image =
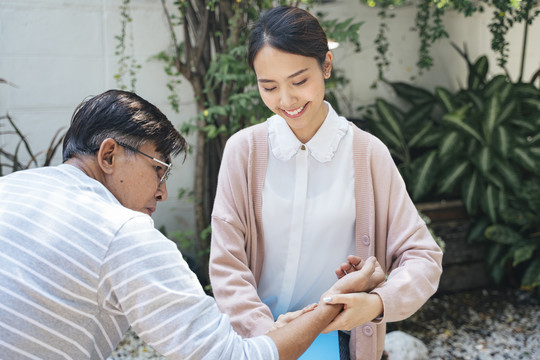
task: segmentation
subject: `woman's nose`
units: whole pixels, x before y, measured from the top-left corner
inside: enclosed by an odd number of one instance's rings
[[[288,89],[285,89],[281,91],[280,96],[280,106],[285,109],[290,110],[290,107],[294,105],[296,102],[296,97],[293,92]]]

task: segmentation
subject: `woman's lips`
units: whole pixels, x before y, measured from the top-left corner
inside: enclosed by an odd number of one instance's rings
[[[290,111],[288,110],[282,109],[282,111],[287,117],[294,118],[301,116],[305,111],[307,107],[308,104],[306,104],[296,109]]]

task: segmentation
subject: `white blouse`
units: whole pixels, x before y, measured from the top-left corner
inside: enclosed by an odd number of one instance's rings
[[[355,253],[355,212],[352,133],[349,122],[343,117],[339,117],[327,102],[329,113],[317,132],[309,142],[302,144],[296,137],[283,118],[277,115],[268,119],[269,139],[269,156],[263,192],[262,210],[265,257],[261,276],[258,286],[258,293],[262,301],[270,307],[275,319],[281,314],[300,309],[309,304],[318,302],[322,293],[336,281],[335,269],[346,260],[347,255]]]

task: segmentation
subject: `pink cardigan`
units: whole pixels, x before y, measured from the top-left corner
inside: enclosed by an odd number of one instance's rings
[[[353,330],[351,337],[351,359],[380,359],[384,349],[385,323],[405,319],[418,310],[436,291],[442,271],[442,252],[433,239],[407,193],[405,185],[385,145],[373,135],[352,126],[354,133],[353,153],[354,162],[356,213],[356,255],[366,258],[374,254],[389,276],[387,282],[381,287],[374,290],[381,297],[384,307],[384,315],[382,321],[367,323]],[[221,311],[229,315],[233,326],[241,336],[250,337],[265,334],[271,327],[274,321],[269,308],[262,303],[257,293],[257,287],[264,259],[262,220],[262,190],[266,173],[268,153],[268,127],[266,122],[240,131],[230,138],[225,148],[218,180],[217,192],[212,215],[212,237],[210,257],[210,277],[215,298]]]

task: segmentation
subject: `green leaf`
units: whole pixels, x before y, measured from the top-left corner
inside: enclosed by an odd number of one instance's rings
[[[499,212],[504,212],[508,207],[508,198],[506,190],[504,187],[504,184],[502,184],[502,181],[497,180],[498,183],[494,184],[499,187],[497,205],[498,203]],[[493,176],[492,179],[493,181]]]
[[[422,103],[433,102],[434,98],[432,94],[428,91],[420,87],[413,86],[408,83],[402,82],[393,82],[388,84],[390,84],[398,96],[412,103]]]
[[[414,106],[404,117],[404,126],[408,128],[409,127],[415,126],[418,124],[423,123],[422,126],[426,123],[431,123],[429,117],[434,106],[433,101],[428,103],[424,103]]]
[[[521,184],[521,180],[516,169],[511,163],[497,159],[496,158],[494,162],[495,168],[497,173],[501,175],[508,187],[512,189],[519,189]]]
[[[377,112],[379,116],[383,123],[389,127],[394,135],[399,139],[402,145],[404,143],[403,138],[403,134],[400,123],[400,120],[397,115],[397,109],[386,101],[381,99],[377,99],[375,104]]]
[[[523,102],[534,107],[538,110],[540,110],[540,99],[531,98],[527,98],[522,100]]]
[[[536,161],[529,151],[526,151],[529,149],[516,147],[513,151],[514,159],[521,165],[525,168],[529,170],[534,172],[538,172],[538,165]]]
[[[503,102],[505,102],[510,94],[513,88],[513,83],[511,82],[507,82],[502,88],[500,92],[498,93],[500,101]]]
[[[493,223],[497,223],[497,216],[498,210],[497,206],[498,192],[495,186],[491,184],[488,184],[485,193],[482,194],[482,207],[484,211],[488,216]]]
[[[540,133],[536,135],[529,139],[529,144],[533,145],[537,143],[538,142],[540,142]]]
[[[471,68],[469,71],[469,75],[468,80],[469,89],[477,90],[480,86],[480,85],[484,83],[485,78],[489,65],[488,60],[486,56],[481,56]]]
[[[453,99],[454,95],[451,92],[444,88],[440,87],[436,87],[435,91],[437,99],[440,101],[446,111],[446,112],[450,113],[454,112],[455,108],[454,104],[453,103]]]
[[[479,199],[480,185],[477,172],[473,171],[471,175],[465,177],[462,183],[462,200],[467,210],[468,214],[474,215],[477,211]]]
[[[522,287],[531,288],[536,287],[540,285],[540,258],[535,258],[530,264],[524,274],[521,284]]]
[[[429,134],[432,133],[433,127],[433,123],[431,122],[426,122],[418,132],[412,136],[407,145],[410,148],[417,146],[422,146],[424,143],[424,141]]]
[[[516,83],[515,86],[515,92],[517,97],[522,98],[538,98],[540,95],[540,90],[535,87],[534,84],[528,83]]]
[[[489,99],[486,109],[485,115],[483,123],[484,137],[488,146],[492,144],[492,137],[493,131],[497,123],[497,118],[500,112],[500,106],[497,95]]]
[[[529,151],[532,155],[537,157],[540,158],[540,147],[528,147]]]
[[[430,152],[415,160],[415,169],[417,165],[418,167],[415,172],[415,176],[410,184],[411,188],[411,193],[413,200],[418,200],[427,193],[430,189],[434,181],[437,153],[436,151],[430,151]]]
[[[456,152],[456,148],[457,149],[461,148],[462,142],[459,134],[457,131],[453,131],[446,135],[440,144],[439,149],[439,156],[444,158]]]
[[[391,148],[398,149],[396,150],[402,151],[403,147],[403,143],[401,141],[389,128],[389,127],[384,124],[379,120],[374,120],[376,121],[370,122],[370,126],[373,128],[374,132],[385,144]]]
[[[477,154],[476,161],[477,159],[477,165],[481,171],[484,175],[488,175],[488,174],[492,167],[494,162],[493,159],[493,155],[490,148],[488,147],[482,147],[480,151]]]
[[[515,250],[514,251],[514,257],[512,266],[514,267],[525,261],[529,260],[532,256],[534,252],[538,247],[537,245],[533,244],[525,244],[527,245],[520,246]]]
[[[482,217],[475,221],[470,227],[466,239],[468,244],[483,243],[487,240],[486,236],[484,234],[486,229],[491,223],[486,217]]]
[[[502,126],[498,126],[494,133],[494,143],[497,144],[496,150],[501,154],[503,158],[507,158],[509,155],[511,147],[511,141],[510,134],[507,128]]]
[[[509,122],[512,124],[518,127],[519,128],[527,130],[532,132],[536,132],[536,128],[535,124],[534,124],[529,121],[521,119],[513,119]]]
[[[505,85],[508,81],[507,77],[504,75],[500,75],[496,76],[488,83],[484,89],[484,95],[487,99],[491,97],[495,94],[500,91],[501,87]]]
[[[488,247],[487,252],[486,260],[486,264],[490,270],[490,274],[493,279],[495,283],[500,284],[505,274],[505,264],[509,256],[509,254],[507,250],[508,246],[501,244],[495,244],[492,246]]]
[[[454,126],[459,130],[465,133],[470,135],[483,145],[484,141],[478,132],[473,128],[469,125],[464,122],[463,123],[464,115],[452,113],[450,114],[446,114],[443,116],[443,120]]]
[[[438,131],[433,131],[433,132],[426,134],[426,136],[415,146],[428,147],[435,147],[440,143],[441,139],[442,133]]]
[[[523,240],[522,235],[509,227],[504,225],[500,225],[496,224],[498,225],[493,225],[488,227],[485,231],[485,235],[488,239],[492,241],[500,244],[513,245],[518,243]]]
[[[451,191],[466,171],[468,167],[469,163],[467,162],[463,162],[453,166],[448,171],[444,173],[443,179],[441,181],[439,185],[439,190],[438,188],[439,193],[446,193]]]

